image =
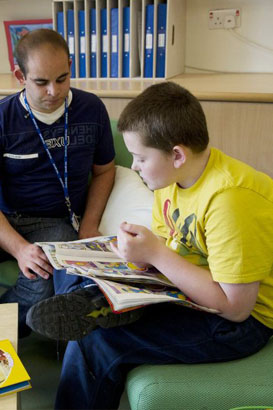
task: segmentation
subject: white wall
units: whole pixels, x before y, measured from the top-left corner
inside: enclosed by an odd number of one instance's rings
[[[273,0],[187,0],[187,15],[185,72],[199,72],[191,67],[194,67],[215,71],[226,72],[273,72]],[[240,40],[227,30],[208,30],[208,10],[218,8],[240,8],[241,12],[241,26],[235,30],[239,35],[243,36],[246,40]],[[262,47],[251,45],[247,41],[249,40],[256,43]]]
[[[8,51],[3,21],[17,20],[38,19],[46,19],[52,17],[51,0],[0,0],[0,73],[10,73],[10,66],[8,58]]]
[[[190,67],[208,70],[224,72],[273,72],[273,0],[187,0],[187,22],[186,39],[180,41],[186,41],[186,63],[185,72],[203,72]],[[0,0],[0,73],[10,73],[10,68],[3,20],[10,20],[52,18],[52,0]],[[269,49],[251,45],[234,37],[228,30],[208,30],[208,10],[218,8],[241,8],[241,27],[235,31],[244,37]]]

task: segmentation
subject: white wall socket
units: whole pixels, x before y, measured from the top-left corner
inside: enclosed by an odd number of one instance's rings
[[[208,17],[208,25],[209,29],[231,29],[237,27],[239,27],[241,23],[241,14],[240,9],[216,9],[214,10],[209,10]]]

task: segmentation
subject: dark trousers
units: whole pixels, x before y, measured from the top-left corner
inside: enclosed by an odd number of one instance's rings
[[[63,366],[55,404],[55,409],[117,409],[124,386],[127,374],[130,369],[142,364],[206,363],[211,362],[227,361],[245,357],[258,351],[266,344],[272,334],[273,330],[266,327],[252,317],[240,323],[231,322],[216,315],[183,307],[172,303],[161,303],[146,307],[143,315],[140,320],[129,325],[106,329],[98,328],[78,342],[72,341],[68,343],[63,362]],[[65,275],[65,271],[59,271],[53,277],[57,279],[55,283],[57,293],[64,293],[93,282],[76,276]]]
[[[12,226],[19,233],[30,243],[46,241],[65,241],[77,239],[77,234],[71,225],[69,218],[49,218],[23,217],[18,215],[16,216],[6,216]],[[4,293],[0,298],[0,303],[8,303],[17,302],[19,305],[19,338],[29,333],[29,329],[25,324],[26,315],[29,308],[34,304],[53,295],[54,291],[52,276],[47,281],[39,276],[35,279],[31,280],[25,277],[22,272],[19,272],[17,281],[15,285]],[[11,259],[10,255],[0,249],[0,262]]]

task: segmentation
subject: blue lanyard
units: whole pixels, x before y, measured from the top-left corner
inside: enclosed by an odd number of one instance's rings
[[[25,104],[28,111],[30,115],[32,121],[39,136],[43,146],[56,173],[57,176],[62,186],[64,192],[65,202],[67,206],[69,212],[72,225],[77,231],[77,229],[74,225],[75,216],[76,217],[71,208],[71,204],[68,192],[68,100],[66,96],[65,101],[65,110],[64,115],[65,119],[64,126],[64,182],[54,160],[47,146],[31,109],[27,101],[25,90],[23,94]]]

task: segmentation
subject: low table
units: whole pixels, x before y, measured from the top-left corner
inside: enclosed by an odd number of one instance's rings
[[[0,304],[0,338],[1,340],[5,339],[9,339],[17,352],[18,330],[18,303],[9,303],[7,304]],[[0,410],[17,410],[18,402],[17,393],[13,393],[11,394],[0,398]]]

